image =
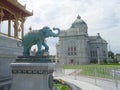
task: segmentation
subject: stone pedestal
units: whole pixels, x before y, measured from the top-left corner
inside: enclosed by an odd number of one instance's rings
[[[48,62],[47,63],[43,62],[42,63],[34,62],[34,61],[29,63],[28,61],[26,62],[21,62],[11,63],[12,71],[12,75],[13,79],[12,82],[12,86],[11,90],[52,90],[53,86],[53,79],[52,72],[53,74],[54,65],[52,63]]]

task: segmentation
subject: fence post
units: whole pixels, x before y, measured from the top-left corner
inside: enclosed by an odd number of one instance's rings
[[[115,82],[115,86],[116,90],[118,90],[118,79],[117,81],[118,77],[118,73],[116,69],[114,69],[114,74]]]
[[[97,85],[96,80],[96,63],[94,66],[94,73],[95,81],[95,85]]]

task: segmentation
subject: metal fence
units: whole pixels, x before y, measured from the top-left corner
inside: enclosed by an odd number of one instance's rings
[[[120,68],[113,67],[109,68],[111,67],[107,68],[109,67],[103,67],[99,66],[101,67],[96,66],[98,67],[95,66],[91,67],[87,66],[85,67],[81,67],[81,68],[76,70],[72,73],[74,73],[74,78],[80,80],[82,80],[86,82],[92,83],[96,85],[101,87],[106,90],[120,90]]]
[[[120,90],[120,66],[116,66],[110,65],[112,66],[105,65],[107,66],[103,65],[79,65],[79,66],[75,68],[70,70],[71,69],[68,69],[64,71],[63,66],[58,64],[57,63],[55,70],[56,76],[61,76],[61,74],[69,76],[69,78],[71,78],[82,81],[94,84],[95,85],[104,89],[105,90]],[[67,72],[69,73],[66,73]]]

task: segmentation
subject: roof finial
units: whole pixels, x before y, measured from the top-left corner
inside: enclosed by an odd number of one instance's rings
[[[97,37],[100,38],[101,38],[100,33],[97,33]]]
[[[100,36],[100,33],[97,33],[98,36]]]
[[[29,30],[31,33],[32,29],[31,25],[30,24]]]
[[[81,18],[78,13],[77,19],[81,19]]]

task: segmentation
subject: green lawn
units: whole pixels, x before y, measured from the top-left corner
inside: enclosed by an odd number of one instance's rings
[[[67,64],[69,65],[64,65],[64,68],[67,69],[79,69],[83,67],[92,67],[96,66],[97,67],[101,67],[114,68],[119,68],[120,70],[120,65],[116,64],[118,65],[101,65],[95,64],[83,65],[73,65]]]
[[[115,69],[116,70],[119,69],[120,71],[120,65],[102,65],[93,64],[89,65],[65,65],[64,68],[67,69],[79,69],[82,71],[78,74],[80,75],[89,76],[95,76],[96,74],[96,77],[106,78],[113,79],[114,77],[113,73]],[[119,78],[120,81],[120,74],[118,78]]]

